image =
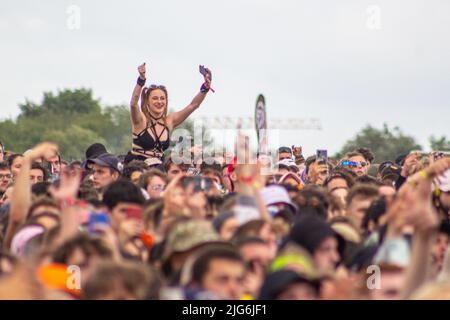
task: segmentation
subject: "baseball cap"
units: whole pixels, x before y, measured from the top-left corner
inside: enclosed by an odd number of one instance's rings
[[[163,260],[165,261],[170,258],[173,254],[185,252],[208,243],[221,243],[218,233],[214,229],[210,221],[198,219],[190,219],[188,220],[178,222],[169,232],[165,246],[165,251],[163,255]]]
[[[297,171],[298,173],[299,169],[295,163],[295,161],[291,159],[284,159],[279,161],[275,164],[275,168],[279,167],[283,167],[284,166],[288,168],[293,169],[294,169],[296,173]]]
[[[286,204],[293,208],[294,212],[297,210],[297,206],[293,203],[288,194],[286,190],[286,189],[281,186],[277,185],[270,185],[260,190],[260,194],[263,201],[266,206],[269,206],[275,204],[281,203]]]
[[[120,173],[122,172],[123,166],[117,157],[113,155],[108,153],[100,154],[97,158],[88,160],[87,163],[91,163],[106,167],[112,168]]]
[[[26,252],[26,246],[29,241],[40,234],[44,233],[44,228],[40,225],[28,225],[23,228],[15,234],[12,240],[11,245],[11,252],[18,256],[23,256]]]

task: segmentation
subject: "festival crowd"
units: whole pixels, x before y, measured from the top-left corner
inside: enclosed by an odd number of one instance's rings
[[[212,72],[200,65],[204,80],[199,92],[184,109],[168,114],[168,90],[159,84],[146,87],[146,64],[141,64],[131,100],[132,149],[125,155],[112,155],[102,143],[87,145],[84,159],[67,162],[55,143],[42,142],[21,154],[0,145],[0,299],[86,299],[219,300],[404,299],[450,299],[450,156],[437,150],[429,153],[414,151],[380,163],[370,149],[361,145],[337,160],[320,151],[313,155],[304,155],[300,146],[280,146],[274,155],[259,152],[252,156],[245,138],[238,134],[234,154],[216,156],[210,161],[201,161],[201,146],[191,146],[187,157],[176,157],[176,143],[170,141],[170,133],[194,112],[212,89]]]

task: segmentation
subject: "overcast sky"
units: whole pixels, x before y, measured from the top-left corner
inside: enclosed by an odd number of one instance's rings
[[[266,95],[268,118],[319,118],[323,127],[322,131],[302,130],[281,132],[281,139],[285,145],[300,144],[309,155],[317,148],[328,148],[332,153],[368,123],[380,128],[383,122],[399,127],[426,146],[430,135],[450,135],[450,0],[340,0],[233,0],[93,1],[72,0],[32,1],[0,1],[0,118],[15,117],[19,112],[18,104],[28,99],[40,102],[43,92],[66,88],[88,87],[106,105],[128,103],[137,74],[136,68],[142,61],[147,61],[149,82],[168,86],[171,109],[178,109],[188,104],[201,85],[202,79],[198,72],[198,64],[205,64],[212,69],[215,94],[210,94],[194,116],[253,116],[256,97],[260,93]],[[79,30],[74,24],[77,7],[81,10]]]

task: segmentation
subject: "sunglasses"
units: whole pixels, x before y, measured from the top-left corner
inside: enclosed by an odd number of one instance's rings
[[[344,159],[341,163],[343,166],[348,167],[352,167],[356,168],[357,167],[357,163],[353,161],[345,160]]]
[[[151,189],[154,191],[162,191],[164,190],[164,186],[162,185],[153,185],[155,186],[151,186]]]
[[[361,161],[360,164],[362,167],[365,167],[369,165],[369,163],[364,161]]]
[[[358,163],[357,162],[348,160],[345,160],[340,163],[343,165],[343,166],[356,168],[358,165]],[[368,163],[364,161],[359,162],[359,165],[360,163],[361,167],[365,167],[368,166]]]
[[[153,84],[149,86],[149,89],[154,90],[152,89],[157,89],[166,90],[166,87],[163,85],[159,85]]]

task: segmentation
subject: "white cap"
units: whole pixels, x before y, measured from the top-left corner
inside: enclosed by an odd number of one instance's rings
[[[292,201],[290,198],[286,189],[281,186],[277,185],[270,185],[260,190],[260,194],[263,201],[266,206],[273,205],[271,204],[283,203],[287,204],[294,208],[296,208],[296,206]]]

